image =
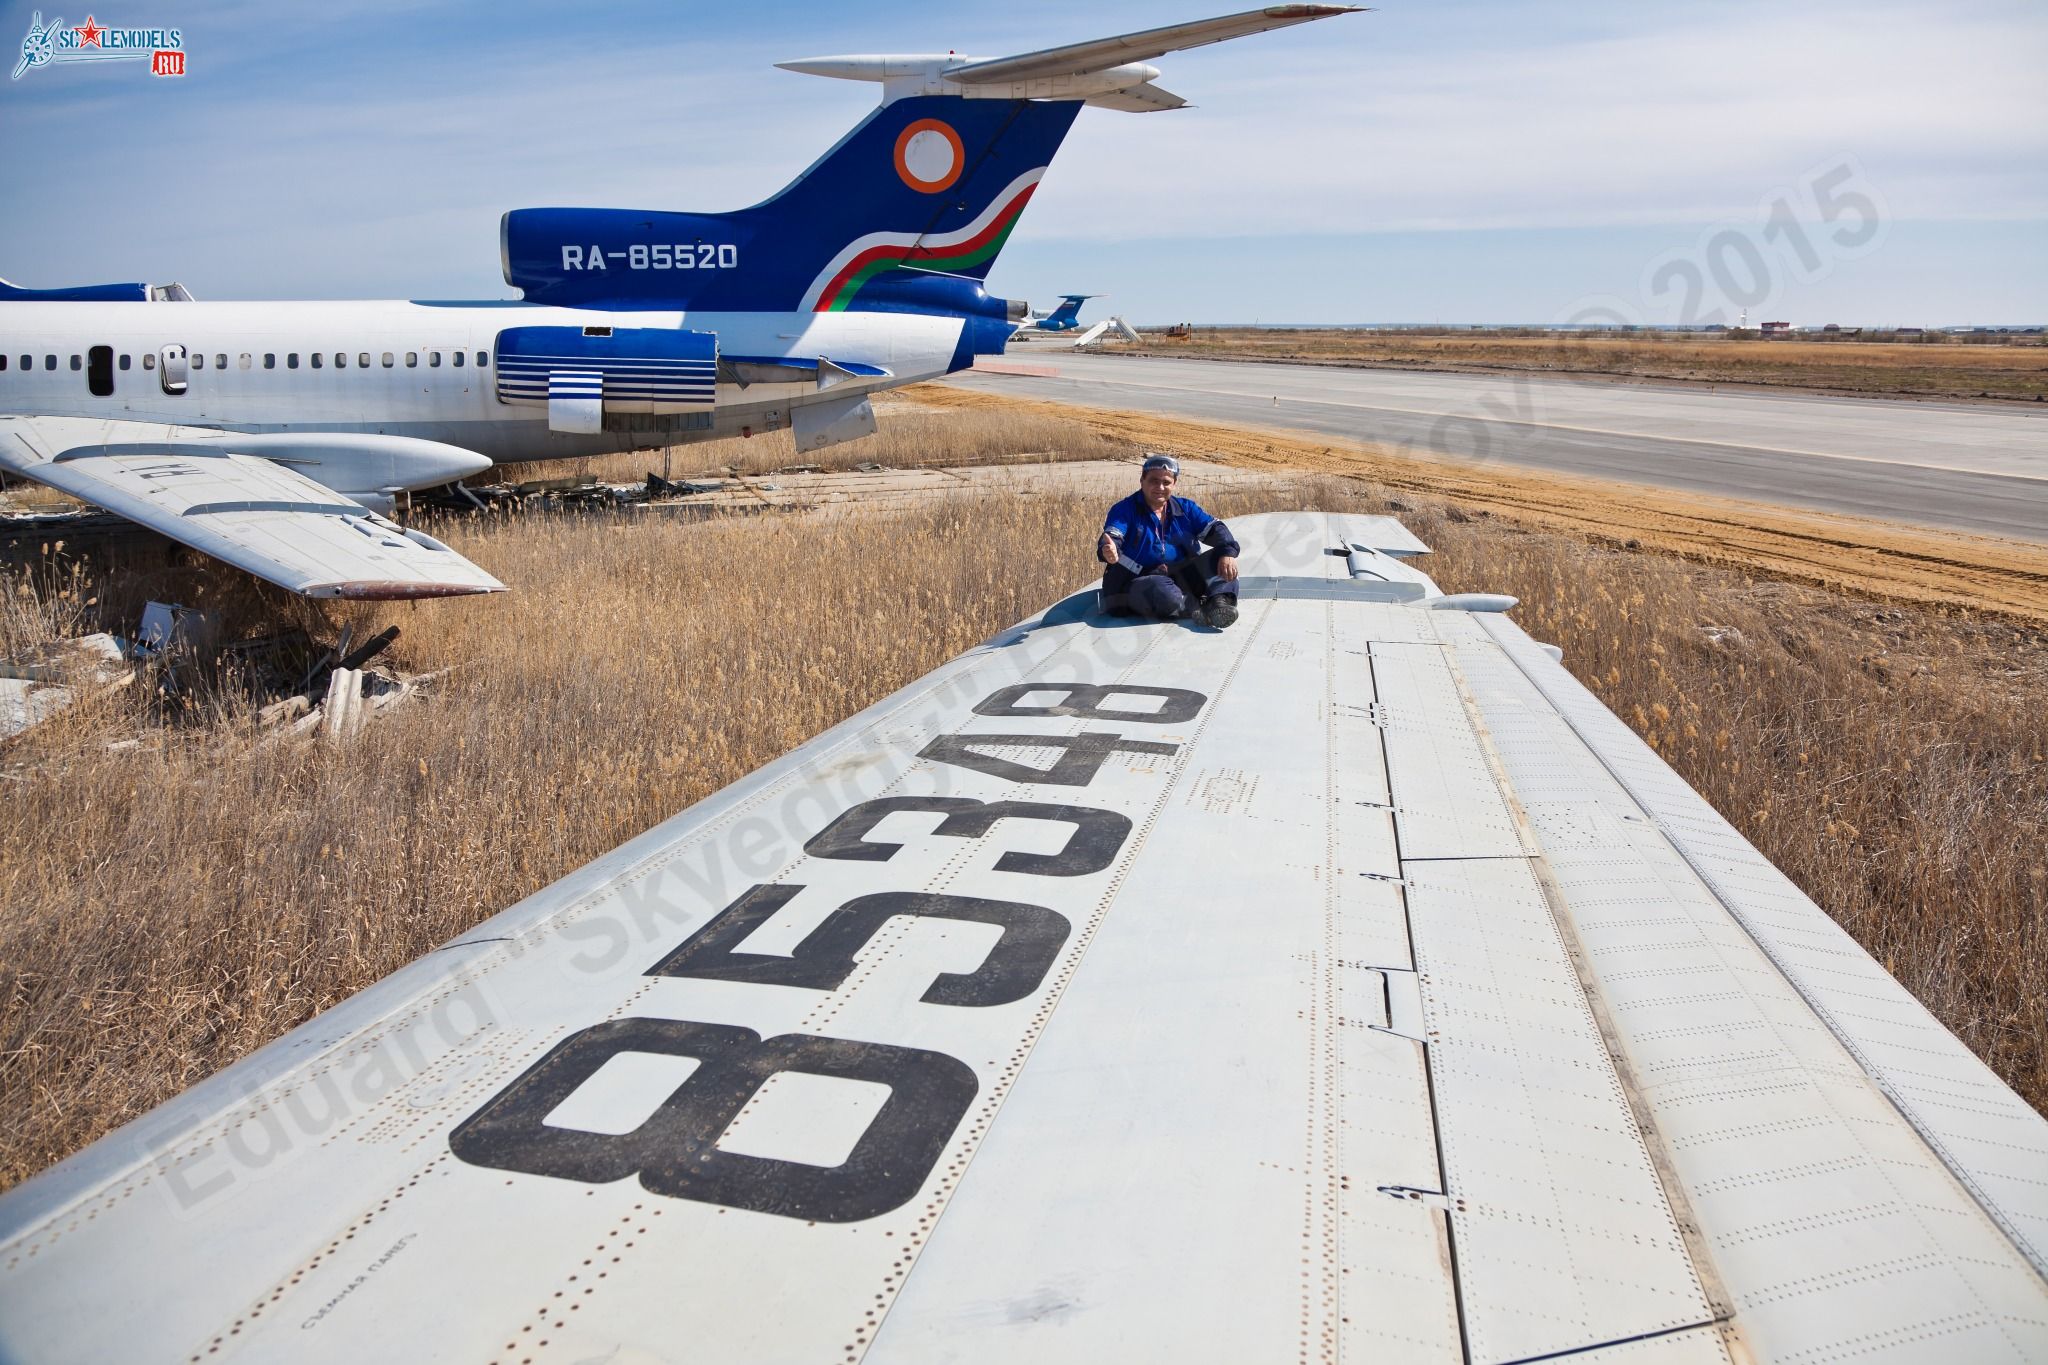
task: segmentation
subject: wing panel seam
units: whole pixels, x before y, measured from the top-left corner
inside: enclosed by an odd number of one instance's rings
[[[1490,642],[1539,693],[1618,787],[1643,811],[1666,844],[1678,855],[1722,910],[1859,1067],[1864,1078],[1892,1108],[2036,1272],[2048,1278],[2048,1261],[2011,1219],[1994,1203],[1966,1166],[1899,1095],[1854,1038],[1837,1021],[1834,1011],[1814,999],[1772,944],[1751,922],[1751,917],[1732,903],[1728,890],[1703,859],[1675,837],[1666,820],[1653,814],[1653,804],[1611,760],[1553,693],[1499,637],[1493,621],[1483,621]]]
[[[1662,1192],[1668,1212],[1686,1250],[1696,1284],[1712,1315],[1703,1322],[1643,1335],[1644,1339],[1712,1324],[1722,1333],[1724,1350],[1737,1339],[1733,1301],[1713,1259],[1710,1245],[1693,1209],[1670,1152],[1594,974],[1565,895],[1545,852],[1528,853],[1527,861],[1552,924],[1558,934]],[[1454,650],[1444,656],[1478,745],[1525,847],[1541,851],[1544,847],[1517,794]],[[1540,1360],[1579,1353],[1563,1351],[1528,1359]]]
[[[1445,1242],[1446,1262],[1457,1320],[1462,1365],[1473,1365],[1470,1329],[1454,1223],[1446,1211],[1438,1211]],[[1430,1112],[1431,1135],[1437,1166],[1437,1187],[1449,1196],[1448,1167],[1438,1095],[1434,1050],[1426,1039],[1414,1040],[1422,1052],[1422,1069]],[[1421,968],[1416,955],[1412,903],[1406,877],[1397,883],[1410,962]],[[1391,805],[1393,760],[1385,725],[1372,727],[1381,747],[1381,761],[1388,776]],[[1379,657],[1370,646],[1364,654],[1374,704],[1382,693],[1379,680]],[[1390,821],[1397,866],[1404,868],[1409,860],[1401,852],[1400,821]]]

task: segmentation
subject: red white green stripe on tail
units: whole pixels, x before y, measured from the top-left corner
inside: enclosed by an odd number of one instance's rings
[[[804,311],[844,311],[868,281],[887,270],[907,266],[943,273],[967,273],[998,254],[1045,171],[1041,166],[1018,177],[969,225],[944,234],[885,232],[867,234],[844,248],[821,272],[805,295],[801,306]]]

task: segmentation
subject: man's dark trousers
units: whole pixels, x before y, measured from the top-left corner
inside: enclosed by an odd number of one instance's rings
[[[1210,594],[1236,595],[1236,583],[1220,579],[1217,566],[1223,551],[1212,547],[1199,556],[1138,574],[1118,563],[1106,566],[1101,585],[1101,606],[1109,615],[1135,615],[1164,619],[1187,615]]]

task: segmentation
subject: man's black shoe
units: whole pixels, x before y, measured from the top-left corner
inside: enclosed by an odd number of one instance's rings
[[[1236,596],[1228,594],[1217,594],[1209,597],[1203,602],[1203,617],[1207,625],[1216,629],[1224,629],[1235,623],[1238,616],[1238,608]]]

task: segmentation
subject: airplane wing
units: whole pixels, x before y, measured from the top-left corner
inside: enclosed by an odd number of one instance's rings
[[[946,78],[966,84],[1031,80],[1083,74],[1231,39],[1350,12],[1357,7],[1320,4],[1287,4],[1000,58],[967,63],[944,70]]]
[[[1227,633],[1101,619],[1083,593],[1006,632],[472,931],[0,1200],[0,1358],[11,1360],[1202,1361],[1689,1362],[2048,1358],[2048,1127],[1487,597],[1444,598],[1412,562],[1424,548],[1391,519],[1292,514],[1239,519],[1244,614]]]
[[[0,417],[0,469],[52,487],[122,516],[293,592],[319,598],[406,599],[503,591],[504,584],[431,536],[398,525],[281,463],[237,450],[238,438],[208,429],[54,418]],[[262,438],[244,438],[251,448],[262,448]]]

